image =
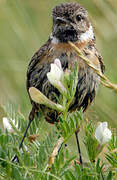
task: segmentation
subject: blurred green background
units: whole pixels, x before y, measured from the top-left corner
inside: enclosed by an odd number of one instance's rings
[[[26,78],[26,74],[27,66],[32,56],[37,49],[47,40],[49,35],[51,31],[52,24],[51,13],[52,9],[58,4],[62,2],[72,2],[74,1],[52,0],[0,0],[0,104],[6,104],[11,102],[20,108],[23,113],[26,114],[29,112],[31,106],[29,100],[26,90],[25,84]],[[106,70],[105,74],[113,83],[117,83],[117,4],[116,0],[79,0],[75,1],[73,2],[77,2],[81,4],[88,10],[90,18],[93,24],[96,37],[97,41],[97,46],[103,56],[104,62],[106,66]],[[108,121],[111,126],[114,127],[117,125],[117,95],[111,90],[104,87],[101,84],[95,101],[86,114],[89,119],[95,119],[98,121]]]

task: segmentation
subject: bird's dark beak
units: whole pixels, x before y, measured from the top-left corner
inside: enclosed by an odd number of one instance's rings
[[[65,24],[67,23],[67,20],[61,17],[58,17],[56,18],[57,22]]]

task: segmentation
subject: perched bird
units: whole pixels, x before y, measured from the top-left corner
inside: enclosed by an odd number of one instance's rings
[[[74,65],[75,61],[79,62],[78,63],[78,81],[74,99],[73,103],[69,106],[69,111],[84,109],[82,110],[85,111],[90,103],[92,102],[95,97],[99,82],[99,76],[87,65],[83,61],[68,43],[70,41],[76,45],[82,52],[94,65],[94,66],[100,70],[100,72],[104,73],[105,66],[104,66],[102,58],[96,47],[96,42],[92,26],[88,16],[88,12],[80,5],[77,3],[62,3],[54,8],[52,12],[52,16],[53,22],[52,31],[47,42],[35,53],[30,62],[28,67],[27,74],[27,90],[29,94],[29,87],[35,87],[43,93],[46,97],[55,102],[56,102],[56,97],[55,99],[54,92],[58,96],[60,95],[59,91],[53,86],[48,82],[47,74],[50,70],[50,66],[54,61],[57,57],[61,61],[62,67],[64,71]],[[28,129],[35,115],[39,111],[43,111],[45,118],[49,123],[53,123],[57,121],[58,116],[58,112],[47,107],[46,106],[37,104],[30,99],[32,104],[32,109],[29,116],[29,123],[21,143],[19,148],[21,148]]]

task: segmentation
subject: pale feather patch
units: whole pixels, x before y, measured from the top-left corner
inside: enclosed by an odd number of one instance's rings
[[[51,37],[51,42],[54,44],[58,44],[59,42],[58,38],[54,37],[51,33],[50,39]]]
[[[80,38],[79,38],[81,42],[86,41],[90,39],[92,39],[90,40],[94,39],[94,35],[92,26],[90,25],[89,29],[84,33],[80,35]]]

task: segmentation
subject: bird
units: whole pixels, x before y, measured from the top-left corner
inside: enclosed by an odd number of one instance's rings
[[[29,127],[35,116],[40,111],[42,111],[47,122],[52,123],[58,122],[58,117],[60,113],[54,110],[43,105],[37,104],[31,99],[29,92],[29,87],[35,87],[40,91],[49,99],[54,102],[56,102],[56,99],[54,93],[59,97],[60,93],[49,81],[47,77],[47,73],[50,72],[51,66],[51,62],[52,64],[57,57],[60,61],[63,69],[65,71],[75,64],[76,60],[78,63],[78,80],[74,100],[69,107],[69,111],[73,111],[82,109],[85,111],[94,99],[98,89],[99,81],[99,77],[94,70],[85,63],[78,55],[73,49],[68,42],[71,42],[82,51],[83,55],[89,59],[102,74],[105,70],[105,66],[103,62],[103,58],[96,47],[96,40],[92,24],[89,18],[87,10],[79,4],[75,2],[71,3],[63,3],[56,6],[52,11],[52,21],[53,19],[52,31],[47,41],[33,56],[28,66],[27,72],[27,76],[26,85],[29,96],[32,106],[29,116],[29,122],[24,134],[23,138],[20,144],[19,148],[21,148],[25,137]],[[76,132],[76,139],[78,144],[78,138]]]

